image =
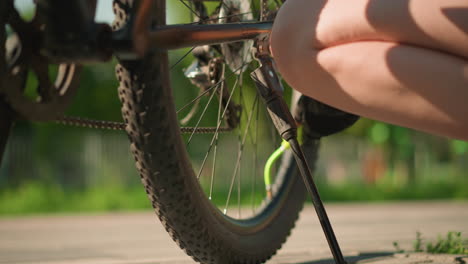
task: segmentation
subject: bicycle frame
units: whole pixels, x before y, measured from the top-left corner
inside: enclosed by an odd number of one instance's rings
[[[136,40],[142,40],[143,43],[134,41],[134,47],[136,52],[141,55],[145,53],[152,48],[167,49],[167,50],[188,47],[204,45],[209,45],[253,39],[270,32],[272,26],[272,22],[265,22],[261,23],[247,23],[225,24],[201,25],[185,25],[169,26],[151,31],[147,34],[143,33],[133,38]],[[138,34],[139,31],[134,32]]]
[[[254,39],[270,33],[273,23],[272,21],[254,23],[250,22],[245,22],[221,24],[195,24],[169,25],[150,30],[151,11],[155,0],[141,0],[135,10],[137,13],[136,18],[131,20],[119,31],[111,32],[110,28],[106,25],[95,23],[93,18],[89,14],[89,8],[84,8],[83,3],[77,4],[67,3],[69,5],[78,7],[72,10],[57,8],[50,10],[58,15],[47,15],[54,20],[48,21],[52,25],[57,25],[57,28],[45,36],[45,43],[49,43],[48,49],[52,51],[47,54],[55,61],[78,62],[101,61],[109,60],[112,54],[127,59],[135,59],[143,56],[151,50],[169,50],[204,45],[209,45]],[[61,26],[71,24],[86,25],[84,30],[82,25],[66,29]],[[45,0],[48,6],[55,6],[57,0]],[[63,32],[75,37],[71,40],[62,38]],[[89,46],[85,53],[82,49],[85,45]],[[82,41],[85,34],[88,38]],[[68,56],[60,56],[64,53]]]
[[[274,22],[246,23],[219,24],[203,25],[188,25],[166,26],[149,32],[150,10],[154,0],[142,0],[138,9],[137,19],[134,21],[133,30],[133,51],[142,57],[150,48],[167,49],[174,49],[204,45],[208,45],[254,39],[264,34],[270,33],[273,23]]]

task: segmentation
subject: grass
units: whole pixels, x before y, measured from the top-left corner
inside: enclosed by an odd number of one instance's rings
[[[463,239],[460,232],[448,232],[445,238],[441,237],[438,238],[437,241],[427,243],[425,251],[431,253],[440,254],[438,253],[455,254],[468,254],[468,239]]]
[[[436,241],[430,241],[424,244],[424,240],[422,234],[419,232],[416,233],[416,238],[413,244],[413,252],[423,252],[435,254],[458,254],[462,255],[464,254],[468,254],[468,238],[463,238],[461,232],[449,231],[445,237],[439,236]],[[392,242],[397,252],[406,252],[400,248],[398,242]]]
[[[64,190],[57,185],[51,184],[29,183],[17,188],[0,192],[0,216],[4,215],[22,215],[44,213],[88,212],[92,212],[144,210],[152,208],[143,186],[137,185],[129,187],[117,186],[101,186],[79,191],[80,190]],[[224,192],[217,192],[213,194],[213,202],[223,208],[225,207],[227,190]],[[249,194],[242,196],[241,204],[249,206],[252,202],[252,197],[250,192],[245,192]],[[230,205],[233,206],[237,205],[237,197],[235,192],[233,193]],[[253,197],[258,205],[263,200],[260,193]]]
[[[394,185],[386,182],[380,183],[373,185],[369,185],[357,182],[348,182],[337,185],[333,185],[322,183],[317,184],[323,200],[328,202],[383,201],[418,200],[439,200],[443,199],[458,200],[464,200],[468,199],[468,180],[464,179],[459,180],[451,182],[449,181],[442,181],[426,182],[414,184],[409,184],[401,186]]]
[[[152,208],[142,186],[129,187],[113,186],[109,186],[95,187],[90,189],[79,191],[64,190],[56,185],[48,185],[37,183],[30,183],[24,185],[17,189],[4,191],[0,193],[0,215],[18,215],[44,213],[69,212],[86,212],[109,211],[138,210]]]
[[[128,186],[116,185],[100,185],[83,190],[69,189],[64,189],[55,184],[47,184],[32,182],[13,189],[0,190],[0,215],[15,215],[64,212],[86,212],[135,210],[150,209],[151,205],[142,186],[136,184]],[[468,199],[468,191],[466,182],[451,183],[447,182],[438,182],[403,186],[398,187],[388,184],[369,185],[354,183],[348,183],[340,185],[333,185],[319,184],[318,188],[324,201],[329,202],[379,201],[402,200],[414,200],[447,199],[455,200]],[[219,198],[227,196],[221,193],[217,193],[213,202],[224,207],[225,199]],[[241,204],[250,204],[252,197],[249,190],[241,191],[250,195],[243,197]],[[263,197],[255,196],[255,201],[261,201]],[[235,192],[232,199],[237,202]]]

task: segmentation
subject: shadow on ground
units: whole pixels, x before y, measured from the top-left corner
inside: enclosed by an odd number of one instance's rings
[[[371,253],[362,253],[356,256],[345,256],[345,261],[346,259],[347,264],[353,264],[359,261],[367,260],[376,258],[392,256],[393,254],[394,256],[394,252],[373,252]],[[321,260],[318,260],[309,262],[305,262],[297,263],[298,264],[335,264],[334,259],[325,259]]]

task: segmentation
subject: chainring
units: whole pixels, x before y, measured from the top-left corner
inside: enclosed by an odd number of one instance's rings
[[[3,88],[0,92],[5,96],[5,100],[20,117],[28,120],[37,121],[51,121],[62,115],[77,90],[79,82],[79,74],[81,66],[73,64],[62,64],[58,65],[58,72],[53,82],[49,75],[49,68],[54,64],[48,61],[48,59],[42,55],[38,43],[42,42],[42,30],[44,26],[37,12],[34,15],[33,19],[29,22],[24,21],[20,16],[14,5],[13,1],[9,0],[7,6],[6,19],[0,24],[4,29],[8,24],[13,32],[7,38],[6,42],[1,42],[0,47],[5,47],[5,56],[4,61],[0,63],[6,65],[5,79]],[[25,94],[26,83],[29,74],[34,74],[38,82],[35,95],[31,96]]]

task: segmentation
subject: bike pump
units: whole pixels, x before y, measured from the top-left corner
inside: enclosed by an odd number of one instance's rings
[[[289,142],[305,185],[312,199],[314,207],[320,222],[336,264],[346,264],[339,245],[316,186],[306,159],[297,138],[297,128],[296,123],[282,95],[283,91],[283,87],[274,70],[273,61],[267,50],[261,50],[266,45],[259,45],[259,49],[256,50],[255,57],[260,63],[260,67],[250,74],[255,83],[258,91],[265,102],[269,113],[276,128],[283,139]]]

